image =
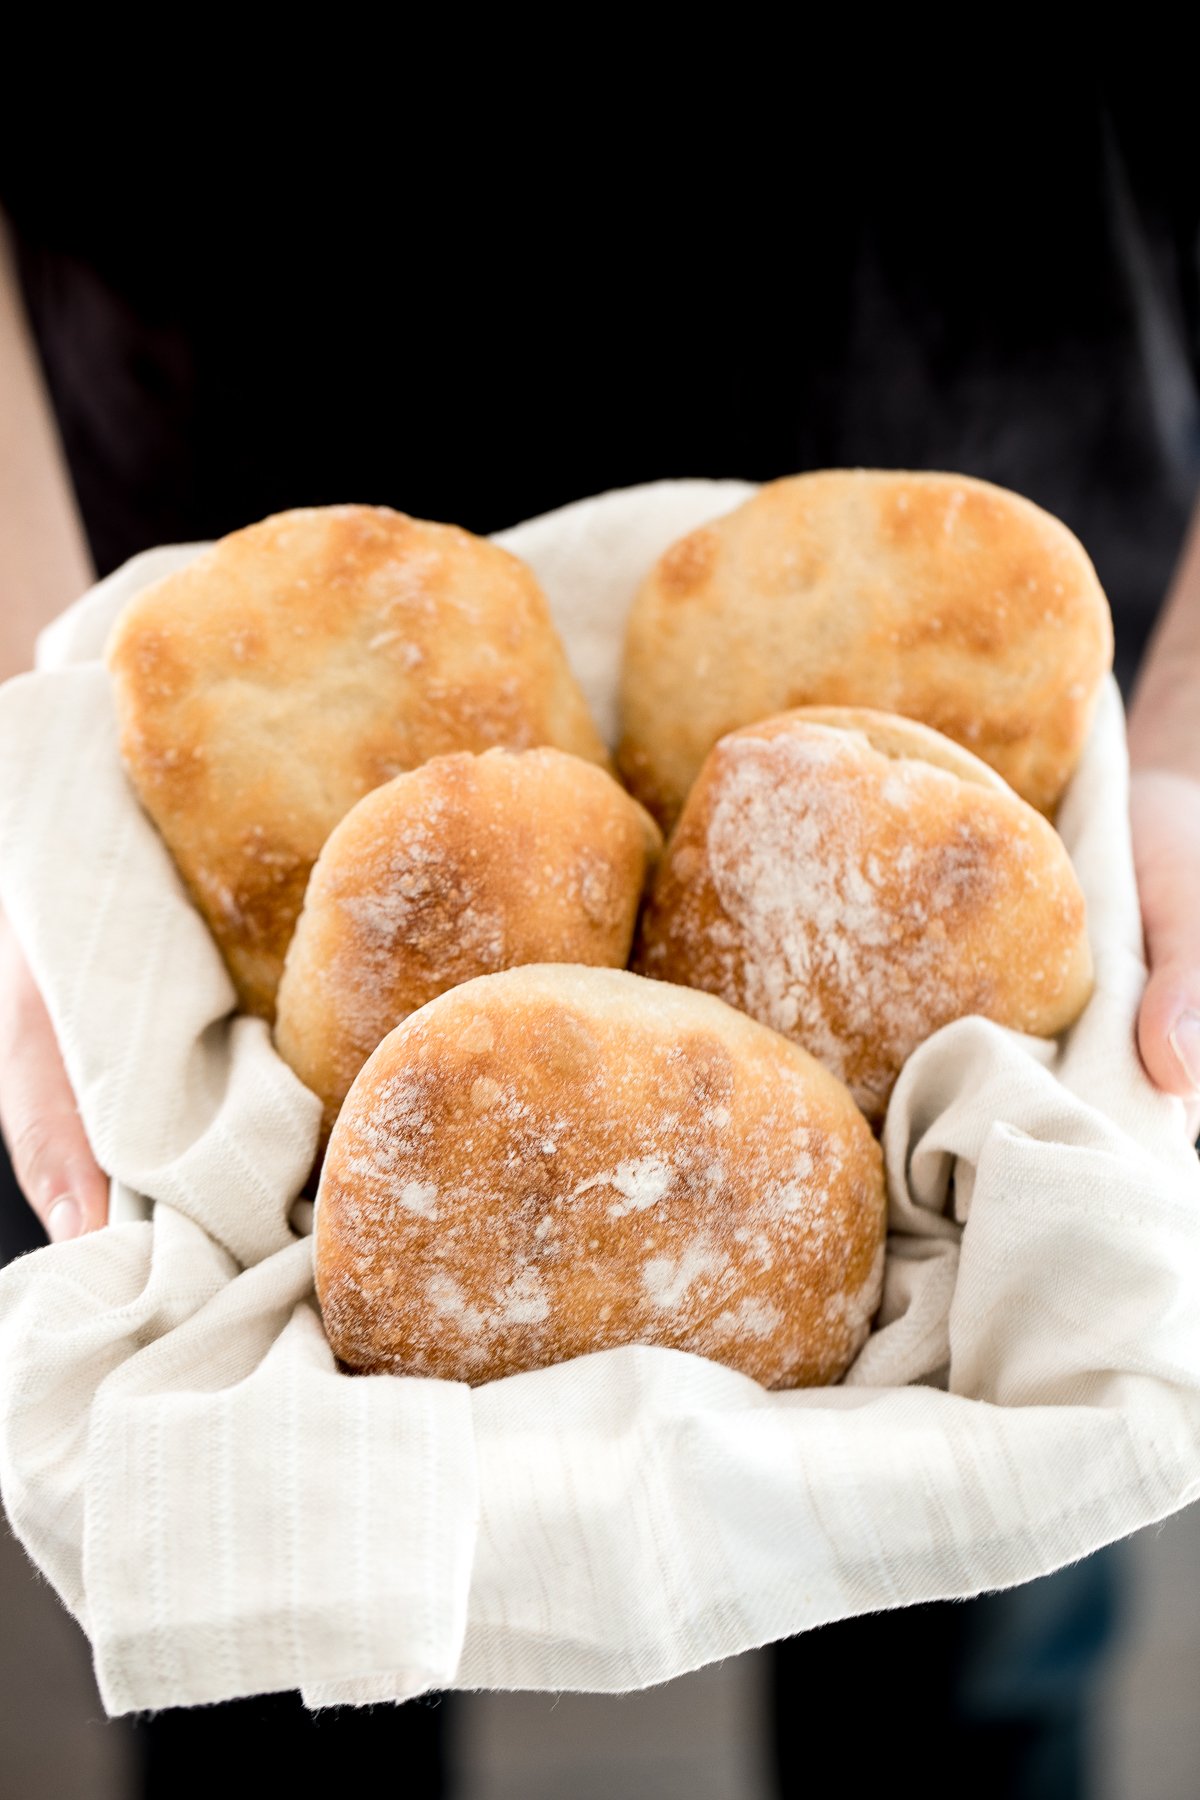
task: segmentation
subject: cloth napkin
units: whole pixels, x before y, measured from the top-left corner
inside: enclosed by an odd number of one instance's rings
[[[44,635],[39,670],[0,691],[0,893],[48,1001],[93,1146],[112,1175],[155,1201],[152,1218],[25,1256],[0,1277],[0,1486],[17,1535],[91,1637],[104,1705],[114,1714],[300,1686],[310,1706],[402,1698],[434,1686],[630,1690],[838,1617],[1027,1581],[1171,1512],[1200,1492],[1200,1180],[1179,1104],[1155,1093],[1139,1069],[1132,1031],[1145,971],[1126,817],[1126,764],[1120,701],[1110,685],[1059,822],[1088,899],[1097,991],[1076,1027],[1047,1044],[969,1018],[942,1030],[910,1059],[895,1090],[884,1138],[891,1207],[889,1268],[879,1325],[841,1387],[776,1394],[699,1357],[644,1346],[616,1350],[483,1386],[338,1373],[321,1328],[298,1195],[316,1142],[319,1105],[275,1056],[264,1025],[232,1014],[233,992],[218,955],[122,772],[101,648],[126,597],[196,553],[186,546],[141,556],[88,594]],[[623,617],[641,574],[672,539],[749,494],[745,483],[679,482],[635,488],[571,506],[502,535],[537,571],[597,718],[611,735]]]

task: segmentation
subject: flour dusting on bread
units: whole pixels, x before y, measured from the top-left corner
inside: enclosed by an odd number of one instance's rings
[[[908,1056],[940,1026],[973,1012],[1029,1032],[1053,1034],[1075,1017],[1091,989],[1083,897],[1060,840],[1046,821],[965,752],[917,724],[858,711],[800,709],[728,735],[711,752],[666,852],[642,925],[635,966],[648,975],[705,988],[795,1041],[846,1082],[868,1117],[881,1121],[896,1076]]]
[[[435,1000],[385,1040],[356,1081],[331,1138],[318,1204],[317,1265],[323,1311],[334,1348],[349,1365],[481,1380],[623,1343],[650,1342],[716,1357],[772,1386],[836,1379],[860,1347],[879,1297],[885,1208],[879,1150],[844,1087],[801,1052],[711,997],[613,970],[540,966],[480,978]]]

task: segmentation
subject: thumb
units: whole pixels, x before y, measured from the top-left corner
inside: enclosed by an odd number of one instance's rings
[[[1193,1102],[1192,1112],[1200,1116],[1200,781],[1166,770],[1136,771],[1131,784],[1131,812],[1135,861],[1150,975],[1138,1017],[1138,1046],[1148,1073],[1159,1088]]]
[[[10,926],[0,914],[0,1126],[9,1149],[17,1181],[52,1240],[63,1240],[106,1224],[109,1188],[89,1145],[64,1066],[51,1020]]]

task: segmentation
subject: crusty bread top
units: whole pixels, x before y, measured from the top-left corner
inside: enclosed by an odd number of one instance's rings
[[[1052,812],[1081,753],[1103,676],[1112,664],[1112,628],[1108,605],[1087,553],[1067,527],[1024,497],[976,479],[951,474],[837,469],[774,481],[731,513],[690,533],[663,554],[638,594],[629,618],[623,669],[621,767],[633,792],[665,824],[673,822],[710,746],[727,732],[786,709],[813,704],[867,706],[918,718],[973,750],[1041,811]]]
[[[867,707],[805,706],[760,723],[761,733],[748,726],[745,731],[766,738],[788,731],[787,720],[814,726],[822,725],[855,734],[879,754],[893,760],[913,760],[944,771],[988,789],[1011,796],[1013,791],[1000,775],[978,757],[943,734],[912,719]]]
[[[794,1039],[845,1080],[868,1117],[879,1122],[904,1059],[940,1026],[973,1012],[1029,1033],[1051,1036],[1071,1023],[1087,1001],[1093,979],[1084,898],[1061,840],[1048,822],[971,755],[912,721],[860,710],[798,709],[728,734],[711,750],[666,850],[641,926],[634,966],[650,976],[702,987]]]
[[[879,1298],[886,1210],[880,1152],[845,1089],[801,1050],[708,996],[610,969],[531,965],[466,982],[429,1003],[384,1040],[357,1078],[333,1130],[316,1206],[317,1287],[331,1345],[349,1365],[480,1382],[625,1343],[654,1343],[715,1357],[771,1387],[835,1380],[861,1345]]]
[[[312,864],[335,823],[371,788],[439,753],[549,743],[605,765],[607,757],[554,630],[544,596],[531,572],[514,556],[456,527],[419,521],[382,507],[338,506],[284,513],[231,534],[183,569],[134,597],[117,622],[106,653],[115,683],[123,756],[144,806],[160,830],[224,954],[245,1009],[271,1017],[279,974]]]
[[[279,988],[275,1041],[285,1060],[323,1100],[327,1132],[351,1083],[380,1040],[409,1014],[449,988],[478,975],[529,962],[626,965],[646,878],[662,849],[661,835],[650,817],[605,770],[550,746],[518,752],[501,749],[437,757],[371,791],[336,825],[314,866]]]

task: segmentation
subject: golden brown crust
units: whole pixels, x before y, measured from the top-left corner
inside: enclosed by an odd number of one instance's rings
[[[1112,665],[1112,626],[1105,597],[1083,547],[1062,523],[1017,494],[965,476],[856,470],[819,472],[772,482],[735,511],[689,535],[666,552],[641,589],[629,618],[623,666],[621,769],[634,794],[666,825],[674,820],[709,748],[726,732],[786,709],[818,703],[883,709],[921,720],[974,751],[1042,812],[1052,812],[1080,756],[1104,674]]]
[[[647,975],[712,991],[805,1047],[846,1083],[870,1119],[881,1121],[894,1080],[907,1056],[938,1027],[972,1012],[1034,1035],[1054,1035],[1076,1019],[1091,992],[1092,970],[1083,896],[1061,841],[1048,822],[975,758],[913,721],[863,710],[796,710],[728,734],[708,756],[665,853],[641,925],[634,966]]]
[[[825,725],[856,733],[873,749],[886,757],[897,760],[914,759],[996,792],[1011,795],[1013,791],[1000,775],[978,757],[946,736],[910,718],[860,707],[808,706],[779,717],[795,717],[810,725]]]
[[[334,828],[313,870],[279,989],[275,1038],[280,1054],[323,1102],[326,1134],[354,1078],[383,1037],[412,1012],[446,990],[478,975],[536,961],[625,967],[646,877],[661,850],[661,836],[647,813],[602,769],[550,747],[515,753],[500,749],[440,757],[372,791]]]
[[[510,554],[453,526],[425,523],[381,507],[337,506],[283,513],[226,537],[191,564],[133,598],[117,622],[106,653],[115,683],[122,754],[143,804],[160,831],[226,959],[244,1009],[270,1018],[285,953],[313,863],[333,826],[369,790],[436,754],[550,743],[599,764],[608,762],[531,571]]]
[[[330,1343],[347,1366],[482,1382],[629,1342],[657,1344],[713,1357],[770,1386],[812,1385],[838,1379],[864,1341],[880,1294],[886,1222],[880,1151],[844,1088],[792,1045],[709,997],[612,970],[529,966],[468,982],[433,1001],[383,1041],[354,1084],[331,1137],[315,1213],[317,1286]]]

